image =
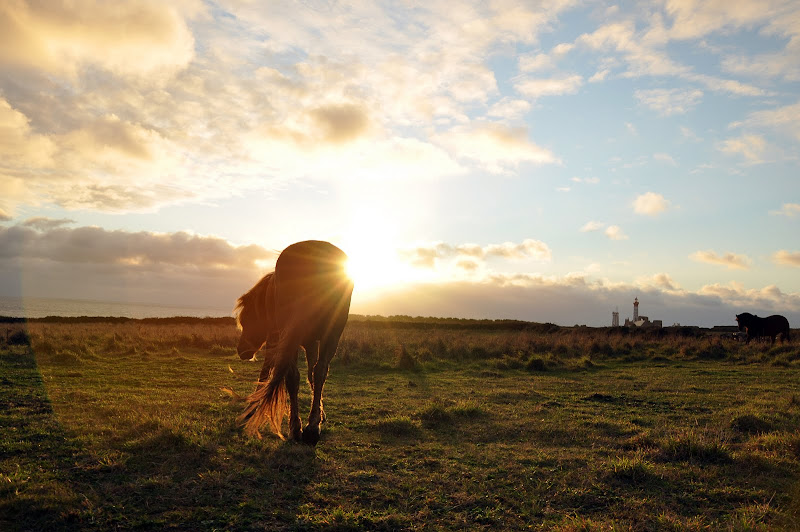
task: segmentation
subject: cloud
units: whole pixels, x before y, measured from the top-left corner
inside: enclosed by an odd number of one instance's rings
[[[634,94],[640,104],[644,105],[654,111],[663,116],[668,116],[678,114],[684,114],[691,110],[699,103],[703,96],[703,92],[697,89],[676,89],[662,89],[636,90]]]
[[[746,270],[750,269],[752,262],[750,258],[745,255],[736,254],[729,252],[723,255],[719,255],[710,249],[705,251],[698,251],[690,255],[689,258],[697,262],[701,262],[711,264],[725,266],[730,269],[741,269]]]
[[[785,250],[780,250],[773,254],[772,258],[773,262],[780,265],[796,267],[800,267],[800,252],[792,252]]]
[[[608,69],[603,69],[596,72],[588,79],[589,83],[595,83],[603,81],[609,76],[610,70]]]
[[[653,156],[654,159],[658,161],[664,162],[672,166],[677,166],[677,164],[673,157],[668,154],[664,153],[655,153]]]
[[[9,227],[0,227],[0,259],[31,260],[73,264],[80,263],[99,265],[112,265],[124,270],[183,270],[192,272],[237,269],[257,271],[262,262],[274,258],[276,254],[256,245],[236,246],[219,237],[192,235],[184,232],[166,233],[111,231],[96,227],[65,228],[60,226],[73,221],[33,218],[22,224]]]
[[[13,219],[13,217],[0,207],[0,222],[4,222],[9,221]]]
[[[531,105],[528,101],[519,99],[504,98],[492,105],[488,112],[488,116],[512,120],[519,119],[529,112],[531,108]]]
[[[606,226],[603,222],[595,221],[589,221],[580,228],[580,232],[589,232],[596,231],[601,229]]]
[[[309,112],[317,127],[322,130],[325,141],[337,144],[355,139],[367,131],[370,120],[365,109],[357,105],[345,104],[325,106],[313,109]]]
[[[790,217],[794,217],[800,215],[800,204],[796,203],[784,203],[779,211],[770,211],[770,214],[779,215]]]
[[[663,290],[671,292],[677,292],[682,291],[680,287],[669,274],[665,273],[659,273],[650,277],[646,282],[655,286]]]
[[[601,230],[605,228],[603,232],[605,236],[612,240],[628,240],[629,238],[623,231],[621,227],[617,225],[612,225],[606,226],[605,223],[597,221],[589,221],[580,228],[580,232],[592,232]]]
[[[763,157],[766,150],[767,144],[763,137],[752,134],[726,140],[718,145],[718,149],[724,153],[731,155],[739,155],[745,158],[748,163],[755,164],[763,162]]]
[[[725,29],[732,29],[753,26],[787,14],[787,8],[791,4],[780,0],[745,0],[730,4],[718,2],[706,2],[695,0],[670,0],[666,5],[666,11],[673,21],[670,30],[670,36],[675,39],[695,39]]]
[[[79,0],[70,4],[16,0],[0,4],[0,64],[6,69],[32,69],[70,78],[77,76],[82,68],[95,66],[122,76],[141,76],[172,75],[190,62],[194,54],[194,40],[186,19],[202,12],[200,4],[187,1],[167,4],[156,1],[138,1],[122,0],[112,3],[93,0]]]
[[[684,126],[680,126],[681,135],[687,140],[695,142],[699,142],[703,140],[703,139],[699,137],[696,133],[689,128]]]
[[[571,94],[576,94],[583,84],[583,78],[579,75],[570,75],[555,78],[543,79],[526,78],[519,81],[515,84],[515,88],[520,94],[533,99],[537,99],[543,96]]]
[[[24,221],[21,225],[25,227],[31,227],[40,231],[46,231],[70,224],[75,223],[75,220],[69,219],[53,219],[45,217],[33,217]]]
[[[352,312],[365,314],[463,317],[468,318],[506,318],[555,323],[563,325],[586,324],[593,326],[610,326],[613,308],[630,305],[635,297],[639,297],[641,313],[663,321],[665,325],[677,322],[687,325],[715,326],[735,324],[734,317],[743,310],[764,314],[783,312],[792,323],[800,319],[800,293],[784,293],[773,285],[758,289],[747,289],[735,283],[727,286],[707,285],[696,291],[683,290],[668,274],[662,273],[647,277],[636,283],[612,283],[602,280],[593,280],[582,275],[555,277],[526,274],[494,275],[481,282],[460,281],[443,283],[427,283],[398,286],[378,298],[367,301],[353,301]]]
[[[660,193],[648,192],[638,196],[633,202],[634,211],[638,214],[651,216],[655,216],[669,209],[671,205],[670,201],[664,198]]]
[[[739,124],[747,127],[756,128],[769,129],[783,134],[788,136],[794,140],[800,141],[800,102],[792,104],[778,107],[771,109],[767,109],[750,113],[744,121]]]
[[[455,153],[459,158],[477,161],[487,170],[494,173],[503,173],[523,162],[538,164],[551,164],[561,162],[550,150],[539,146],[529,140],[527,129],[522,127],[511,127],[496,123],[479,123],[466,127],[459,126],[434,138],[438,143]]]
[[[760,310],[765,314],[777,311],[793,313],[797,313],[800,303],[800,294],[794,293],[785,293],[778,287],[774,285],[769,285],[759,289],[748,289],[736,282],[732,282],[728,285],[712,284],[703,286],[697,293],[701,296],[710,296],[715,297],[733,308],[746,309],[750,312],[756,313]],[[798,314],[797,318],[791,315],[790,319],[793,321],[800,318]]]
[[[552,253],[548,245],[538,240],[526,239],[520,243],[507,242],[500,244],[491,244],[483,247],[475,244],[466,244],[454,245],[442,242],[425,245],[402,251],[401,256],[410,263],[420,267],[431,268],[435,267],[437,260],[455,258],[459,259],[467,257],[474,263],[475,260],[485,260],[490,258],[513,259],[517,260],[530,259],[546,262],[551,260]]]
[[[605,234],[609,239],[614,240],[627,240],[629,237],[623,233],[622,229],[617,225],[611,225],[606,228]]]

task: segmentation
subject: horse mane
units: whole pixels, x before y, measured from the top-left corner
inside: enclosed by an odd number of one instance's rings
[[[248,291],[237,299],[237,303],[234,309],[234,314],[236,321],[237,328],[241,331],[242,327],[240,321],[241,314],[246,306],[248,307],[252,305],[255,300],[264,299],[264,295],[271,280],[274,275],[274,271],[266,274]]]

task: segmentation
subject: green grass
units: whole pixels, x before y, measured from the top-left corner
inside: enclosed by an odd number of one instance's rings
[[[546,530],[790,530],[800,519],[800,373],[791,348],[710,346],[715,356],[707,356],[707,339],[679,346],[672,340],[603,341],[499,331],[393,330],[381,332],[350,328],[345,338],[350,360],[334,363],[325,390],[326,425],[317,448],[287,443],[265,433],[263,441],[245,437],[234,421],[241,408],[219,389],[228,386],[241,395],[250,392],[260,366],[237,360],[231,346],[236,333],[197,325],[174,330],[153,325],[95,324],[88,328],[70,324],[29,330],[32,348],[22,342],[0,346],[0,530],[88,529],[267,530],[537,529]],[[306,414],[310,398],[304,383],[300,405]],[[773,365],[774,356],[789,362]]]

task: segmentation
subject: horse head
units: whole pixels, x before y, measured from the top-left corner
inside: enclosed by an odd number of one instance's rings
[[[746,331],[751,324],[753,320],[756,316],[746,312],[744,313],[736,315],[736,320],[740,331]]]

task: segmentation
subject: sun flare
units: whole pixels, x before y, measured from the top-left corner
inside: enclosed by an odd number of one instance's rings
[[[367,245],[359,245],[348,248],[348,260],[346,266],[347,272],[354,283],[356,292],[363,293],[370,293],[382,288],[387,288],[394,285],[412,282],[419,279],[419,273],[412,266],[401,260],[396,251],[387,248],[381,249]]]

